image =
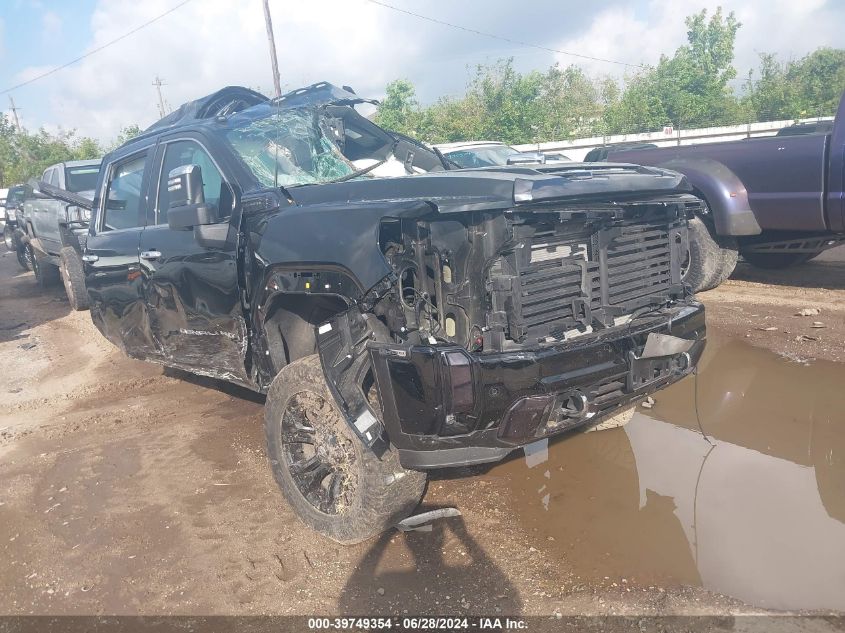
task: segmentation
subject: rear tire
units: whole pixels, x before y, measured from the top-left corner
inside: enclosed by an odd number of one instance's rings
[[[820,253],[772,253],[750,252],[743,252],[742,255],[745,261],[754,266],[765,269],[781,269],[802,264],[808,261]]]
[[[712,289],[729,277],[736,265],[737,257],[737,245],[734,238],[716,235],[715,230],[701,218],[695,217],[689,220],[689,249],[683,281],[691,286],[694,292],[698,292]]]
[[[49,261],[45,256],[31,246],[31,244],[26,244],[32,253],[32,265],[36,280],[40,288],[45,289],[49,288],[58,284],[60,277],[59,268]]]
[[[4,227],[3,237],[4,243],[8,251],[17,251],[17,246],[16,241],[14,235],[14,229],[7,223]]]
[[[265,429],[272,472],[285,498],[302,521],[312,529],[342,544],[358,543],[380,533],[411,514],[421,500],[427,476],[422,472],[406,470],[400,465],[397,452],[391,445],[380,458],[363,444],[351,429],[339,410],[327,386],[318,355],[311,355],[285,366],[270,385],[265,408]]]
[[[60,254],[61,260],[61,275],[68,299],[73,310],[80,311],[89,309],[89,302],[82,263],[76,251],[71,247],[63,247]]]
[[[735,248],[721,248],[721,260],[719,269],[715,277],[712,281],[713,284],[710,288],[716,288],[729,278],[733,273],[737,265],[739,256],[738,250]]]
[[[33,254],[32,247],[28,244],[20,244],[16,250],[16,257],[19,264],[26,271],[32,270],[33,266],[32,262],[33,260]]]

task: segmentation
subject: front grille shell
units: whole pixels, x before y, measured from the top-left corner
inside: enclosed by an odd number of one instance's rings
[[[497,259],[489,270],[492,306],[508,314],[508,339],[519,343],[563,339],[566,333],[574,328],[584,331],[589,327],[610,327],[616,318],[650,305],[659,305],[684,294],[680,269],[687,246],[686,219],[668,215],[615,220],[602,224],[542,220],[514,226],[514,247]]]

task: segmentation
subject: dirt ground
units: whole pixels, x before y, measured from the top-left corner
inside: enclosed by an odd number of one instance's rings
[[[689,583],[617,577],[587,578],[565,553],[554,553],[556,536],[530,522],[517,520],[519,499],[496,486],[503,480],[468,469],[433,474],[424,499],[424,507],[456,505],[464,516],[439,522],[431,532],[389,533],[355,547],[341,547],[307,530],[287,507],[273,481],[264,453],[262,400],[250,392],[127,359],[96,332],[87,313],[71,312],[60,288],[46,292],[36,289],[31,273],[21,273],[11,253],[0,256],[0,598],[1,614],[535,614],[690,614],[759,613],[761,608]],[[845,360],[845,264],[835,258],[820,260],[788,274],[762,274],[742,266],[726,286],[703,295],[711,328],[790,357]],[[807,306],[822,310],[817,317],[792,316]],[[810,328],[812,321],[822,321],[825,328]],[[799,333],[815,338],[796,343]]]
[[[807,264],[790,269],[768,271],[740,263],[731,278],[718,288],[700,295],[708,310],[708,327],[715,327],[731,336],[744,337],[754,345],[767,348],[785,356],[798,360],[817,358],[845,362],[845,246],[841,246],[824,253]],[[813,315],[798,316],[802,310],[819,312]]]

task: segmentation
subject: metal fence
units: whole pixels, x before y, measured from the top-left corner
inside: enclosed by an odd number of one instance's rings
[[[783,128],[797,123],[827,121],[834,117],[816,117],[807,119],[759,122],[737,125],[683,130],[671,127],[666,127],[660,131],[632,134],[609,135],[569,140],[516,145],[514,147],[523,151],[559,152],[564,154],[573,161],[581,161],[591,149],[602,146],[626,143],[652,143],[660,147],[719,142],[774,135]]]

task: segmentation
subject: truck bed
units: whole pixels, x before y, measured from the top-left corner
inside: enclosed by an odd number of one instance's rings
[[[668,167],[690,159],[711,160],[722,164],[739,177],[746,187],[749,203],[762,230],[806,231],[826,231],[831,229],[831,222],[826,213],[825,196],[830,135],[810,134],[799,136],[765,137],[726,142],[617,152],[611,152],[608,157],[609,161]]]

